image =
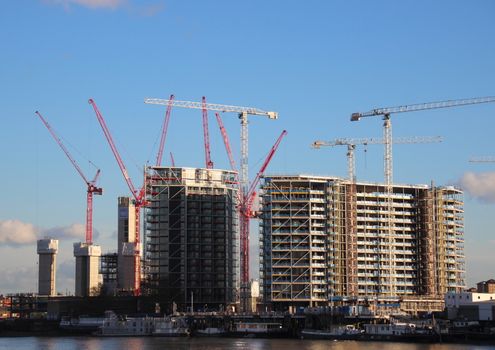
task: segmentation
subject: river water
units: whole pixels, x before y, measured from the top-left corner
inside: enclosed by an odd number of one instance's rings
[[[203,349],[264,350],[280,349],[285,350],[452,350],[478,350],[495,349],[495,346],[487,346],[456,344],[421,344],[378,342],[337,341],[323,340],[270,339],[243,339],[221,338],[163,338],[143,337],[121,338],[73,337],[24,337],[12,338],[8,337],[0,338],[0,350],[97,350],[101,349],[108,350],[125,350],[129,349],[158,350],[178,349],[189,350]]]

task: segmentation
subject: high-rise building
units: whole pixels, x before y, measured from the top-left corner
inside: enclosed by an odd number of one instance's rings
[[[101,254],[101,246],[81,242],[73,244],[74,251],[74,255],[76,259],[75,272],[75,296],[91,296],[97,294],[100,283],[99,265],[99,261]]]
[[[118,281],[117,285],[120,292],[128,293],[132,293],[135,287],[135,278],[136,264],[135,253],[136,223],[135,206],[132,199],[128,197],[118,197],[118,248],[118,262],[117,267],[118,271],[117,276]]]
[[[225,170],[170,167],[147,167],[146,172],[146,195],[147,205],[145,211],[145,282],[144,288],[145,293],[157,296],[164,309],[175,303],[179,310],[186,310],[192,301],[196,309],[223,309],[236,302],[239,284],[239,239],[237,205],[238,201],[238,192],[237,173]]]
[[[39,269],[38,290],[38,294],[52,296],[56,295],[56,255],[58,251],[58,240],[46,238],[37,241],[37,252],[39,256]]]
[[[425,185],[393,185],[392,195],[387,194],[386,185],[360,182],[356,183],[338,178],[300,175],[264,176],[261,194],[262,220],[260,235],[260,274],[262,295],[265,302],[279,309],[302,306],[327,306],[333,302],[405,299],[420,297],[433,300],[442,300],[445,293],[464,289],[463,210],[462,191],[453,187],[429,187]]]

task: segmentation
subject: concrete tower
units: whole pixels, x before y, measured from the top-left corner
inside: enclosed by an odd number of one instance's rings
[[[90,244],[79,242],[81,243],[74,243],[74,255],[76,259],[75,288],[75,296],[90,296],[94,294],[94,288],[97,287],[100,281],[99,266],[99,261],[101,254],[101,246]]]
[[[135,249],[136,222],[135,215],[135,207],[130,197],[118,197],[118,262],[117,267],[118,271],[117,275],[118,281],[118,289],[122,291],[126,291],[130,292],[134,290],[135,266],[135,259],[134,255]]]
[[[47,295],[52,296],[56,295],[56,255],[58,251],[58,240],[52,239],[42,239],[37,241],[37,252],[39,256],[39,271],[38,294],[41,295]]]

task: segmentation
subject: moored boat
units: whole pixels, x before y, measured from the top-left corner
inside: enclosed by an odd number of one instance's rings
[[[155,328],[152,333],[153,336],[164,337],[186,337],[190,335],[190,332],[185,321],[185,319],[181,318],[169,317],[165,317],[156,321]]]
[[[359,339],[362,335],[364,331],[359,329],[356,329],[354,325],[343,325],[345,326],[340,326],[327,330],[321,330],[305,329],[301,331],[301,338],[306,339],[326,339],[349,340],[355,340]]]
[[[229,336],[240,337],[285,337],[288,333],[288,328],[283,327],[281,323],[273,322],[236,322],[232,331],[228,333]]]

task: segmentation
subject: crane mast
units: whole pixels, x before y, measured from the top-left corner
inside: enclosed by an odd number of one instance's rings
[[[36,111],[35,113],[40,119],[50,133],[53,138],[57,143],[65,154],[69,160],[81,177],[87,186],[87,194],[86,217],[85,238],[86,244],[92,244],[93,238],[93,195],[102,195],[103,189],[96,186],[96,184],[100,174],[100,169],[98,169],[93,179],[90,181],[87,179],[82,170],[63,143],[61,139],[57,135],[46,119],[42,116],[40,112]]]

